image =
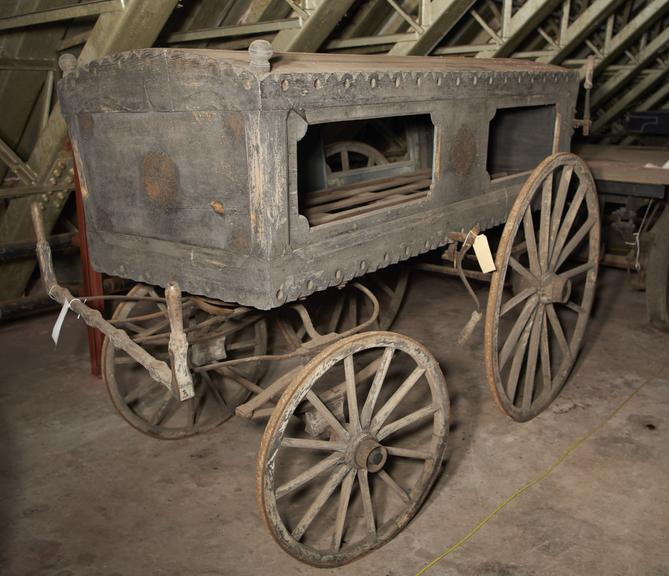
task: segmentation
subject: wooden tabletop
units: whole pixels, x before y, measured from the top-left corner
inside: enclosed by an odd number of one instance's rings
[[[669,162],[669,149],[664,148],[591,145],[581,145],[575,149],[575,153],[582,157],[588,164],[596,180],[600,180],[646,184],[669,185],[669,169],[661,168],[665,163]],[[659,167],[647,167],[647,164],[652,164]]]

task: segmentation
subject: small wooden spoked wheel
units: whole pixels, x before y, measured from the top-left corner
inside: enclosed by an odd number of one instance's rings
[[[360,141],[339,141],[328,145],[325,149],[326,158],[331,160],[327,165],[329,172],[345,172],[356,168],[365,167],[369,167],[388,163],[388,161],[380,151],[370,145]],[[338,163],[334,161],[338,158]]]
[[[520,191],[507,220],[496,256],[496,270],[492,277],[485,322],[485,356],[488,381],[494,396],[502,410],[517,421],[525,421],[534,417],[547,407],[561,390],[574,364],[582,344],[594,297],[600,249],[600,225],[597,194],[593,178],[584,162],[574,154],[559,153],[546,158],[532,173]],[[514,291],[505,289],[512,274]]]
[[[297,380],[284,392],[265,430],[257,462],[257,493],[260,510],[274,538],[288,553],[305,562],[318,566],[337,566],[350,561],[390,540],[404,528],[417,511],[439,473],[446,443],[449,403],[444,377],[436,361],[425,347],[409,338],[389,332],[370,332],[344,338],[324,350],[305,366]]]
[[[102,376],[114,406],[124,419],[135,428],[148,435],[163,439],[179,439],[208,431],[231,417],[236,407],[249,397],[249,386],[256,386],[264,367],[256,362],[207,371],[194,371],[198,367],[223,359],[229,360],[263,354],[267,348],[267,330],[265,321],[257,316],[234,315],[226,316],[212,316],[196,306],[186,298],[184,302],[184,327],[189,343],[189,362],[193,370],[194,398],[180,403],[164,386],[152,379],[146,370],[125,353],[117,349],[105,338],[102,350]],[[151,286],[136,284],[128,294],[130,299],[118,305],[110,321],[118,328],[126,330],[133,339],[155,357],[168,362],[169,322],[158,292]],[[133,298],[152,297],[157,300],[133,300]]]
[[[378,322],[380,330],[389,330],[395,322],[404,301],[408,285],[411,266],[406,263],[400,263],[365,276],[363,282],[372,290],[379,300],[380,308],[379,318]]]
[[[312,295],[305,303],[317,331],[322,334],[337,333],[341,334],[356,327],[370,319],[373,313],[373,305],[368,296],[351,283],[341,288],[334,288]],[[404,262],[364,275],[360,281],[374,294],[379,304],[378,319],[372,324],[371,329],[387,330],[392,326],[400,311],[407,290],[410,272],[410,266]],[[305,332],[297,324],[295,328],[298,338],[305,339]],[[296,320],[292,316],[288,319]]]

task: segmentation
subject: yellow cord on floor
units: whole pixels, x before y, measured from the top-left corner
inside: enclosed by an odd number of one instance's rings
[[[487,515],[463,537],[421,569],[415,576],[421,576],[438,563],[467,542],[475,535],[502,510],[510,503],[530,488],[546,478],[560,465],[582,444],[600,430],[622,410],[647,384],[658,377],[668,365],[666,363],[657,373],[647,379],[628,396],[602,421],[583,436],[578,439],[566,449],[557,460],[533,479],[529,481],[509,496],[498,506]]]

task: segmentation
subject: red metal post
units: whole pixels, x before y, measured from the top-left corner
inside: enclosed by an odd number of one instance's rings
[[[102,275],[94,270],[91,265],[87,241],[85,215],[79,177],[75,161],[74,166],[74,174],[76,209],[79,234],[77,240],[79,246],[83,280],[83,290],[80,296],[100,296],[104,295],[103,288]],[[87,327],[91,373],[96,376],[101,376],[101,354],[104,335],[92,327]],[[90,307],[97,309],[104,315],[104,300],[95,300],[88,303]]]

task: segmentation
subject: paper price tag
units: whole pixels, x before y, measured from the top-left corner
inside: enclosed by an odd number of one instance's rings
[[[78,298],[74,298],[69,301],[66,299],[63,304],[61,310],[52,330],[51,336],[53,341],[55,345],[57,345],[60,333],[67,313],[71,306],[71,302],[77,301],[81,302]],[[85,303],[87,299],[83,299],[83,303]]]
[[[66,299],[63,304],[61,310],[57,319],[53,327],[51,335],[54,345],[57,345],[59,337],[62,327],[64,321],[67,313],[70,308],[70,302]]]
[[[473,245],[474,251],[481,269],[485,273],[491,272],[496,270],[494,261],[487,238],[484,233],[476,236]]]

